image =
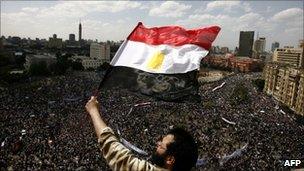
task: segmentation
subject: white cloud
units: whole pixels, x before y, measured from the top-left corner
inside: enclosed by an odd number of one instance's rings
[[[244,1],[242,6],[242,4],[238,7],[242,7],[245,12],[249,12],[253,10],[252,9],[249,3],[245,2]]]
[[[229,12],[229,13],[233,12],[237,12],[237,11],[241,10],[245,12],[249,12],[252,11],[252,10],[249,3],[245,2],[237,1],[211,1],[213,2],[209,2],[206,7],[205,10],[201,10],[207,12],[218,10],[223,10],[225,12]]]
[[[120,40],[125,38],[139,21],[141,21],[148,25],[164,25],[175,24],[180,25],[186,28],[192,28],[210,25],[219,25],[222,29],[215,43],[215,45],[234,47],[238,44],[239,31],[244,31],[248,30],[259,31],[261,36],[265,36],[269,43],[274,40],[278,40],[281,44],[296,42],[299,38],[303,37],[303,9],[300,7],[286,8],[272,16],[268,16],[279,8],[275,5],[270,7],[265,6],[264,11],[259,10],[263,3],[262,1],[258,8],[255,4],[247,1],[209,1],[200,7],[194,6],[191,2],[171,1],[164,2],[158,1],[151,1],[147,2],[141,1],[74,1],[53,1],[51,6],[42,5],[37,8],[29,7],[26,5],[13,12],[7,12],[5,7],[1,14],[1,30],[3,35],[14,35],[22,37],[41,38],[46,38],[51,37],[55,32],[60,38],[67,39],[69,33],[78,34],[78,22],[81,18],[83,29],[83,38],[87,39],[110,40]],[[170,23],[164,23],[163,18],[172,17],[171,21],[165,20]],[[122,17],[120,12],[127,12],[131,13]],[[278,39],[278,37],[286,37],[283,39]],[[160,18],[155,19],[155,15]],[[200,4],[196,2],[194,4]],[[175,17],[181,17],[176,19]]]
[[[240,4],[240,2],[238,1],[213,1],[211,2],[210,2],[207,4],[206,11],[210,11],[221,8],[226,9],[231,9],[232,7],[239,6]]]
[[[37,15],[40,17],[53,17],[57,16],[72,17],[83,17],[87,15],[88,13],[93,12],[109,12],[113,13],[120,12],[126,10],[138,8],[140,8],[141,4],[141,3],[137,2],[127,1],[65,1],[67,2],[62,2],[57,4],[54,6],[47,8],[45,8],[41,9]]]
[[[268,12],[268,13],[273,11],[274,10],[270,7],[272,6],[267,6],[266,12]]]
[[[252,23],[257,22],[263,20],[263,18],[260,14],[251,12],[252,13],[248,13],[243,15],[239,17],[238,21],[242,23]]]
[[[96,5],[95,8],[92,6],[90,6],[94,8],[88,10],[94,10],[100,12],[119,12],[125,10],[131,9],[140,8],[141,4],[142,3],[131,1],[103,1]]]
[[[212,15],[208,14],[206,14],[200,15],[196,14],[194,15],[190,15],[189,18],[190,20],[194,20],[195,22],[195,20],[199,22],[204,22],[215,19],[216,17]]]
[[[150,9],[150,6],[148,5],[142,5],[138,8],[142,10]]]
[[[209,25],[218,25],[223,28],[227,27],[228,28],[230,29],[236,23],[232,22],[236,20],[237,19],[226,15],[219,15],[201,14],[196,14],[188,16],[188,18],[181,20],[176,21],[176,24],[185,26],[186,27],[190,26],[199,27]]]
[[[122,23],[126,23],[126,21],[122,19],[120,19],[116,21],[118,22],[116,23],[124,24]]]
[[[27,12],[36,12],[40,9],[38,8],[29,7],[26,7],[22,8],[22,11]]]
[[[163,3],[159,6],[156,6],[150,9],[149,14],[150,16],[163,17],[182,17],[185,13],[185,12],[191,8],[191,5],[187,5],[177,2],[171,1],[167,1]]]
[[[288,28],[283,31],[286,33],[292,34],[301,32],[301,28]],[[303,30],[302,29],[302,31],[303,31]]]
[[[125,38],[132,30],[135,24],[131,23],[124,23],[123,20],[116,21],[104,23],[100,21],[92,20],[84,20],[83,23],[83,28],[84,38],[93,40],[98,39],[99,41],[104,40],[102,41],[109,40],[121,40]],[[77,26],[77,23],[74,24]]]
[[[302,33],[303,31],[303,9],[297,8],[290,8],[277,13],[270,19],[270,22],[272,22],[278,25],[285,25],[289,27],[290,28],[302,28]]]
[[[251,12],[246,14],[245,14],[237,18],[235,27],[233,28],[238,31],[245,30],[250,30],[257,31],[268,32],[272,30],[276,27],[276,24],[272,22],[268,21],[270,20],[266,18],[265,17],[258,13]]]
[[[264,30],[262,29],[270,30],[273,28],[271,24],[261,15],[257,13],[250,12],[239,17],[235,17],[228,15],[224,15],[220,14],[216,15],[204,14],[199,14],[191,15],[187,18],[183,20],[179,20],[178,19],[177,24],[181,24],[186,26],[189,25],[194,25],[198,26],[207,25],[217,25],[221,26],[224,30],[229,30],[237,32],[243,30],[258,30],[256,29]]]
[[[87,13],[87,12],[80,9],[74,7],[68,4],[61,4],[63,5],[53,6],[55,7],[44,8],[39,11],[36,16],[37,18],[46,19],[56,20],[60,18],[67,18],[80,17],[84,17]]]
[[[289,8],[291,9],[287,9],[277,13],[272,17],[272,20],[275,21],[279,22],[282,21],[294,20],[295,19],[302,18],[303,20],[303,9],[297,8]]]
[[[28,17],[28,14],[25,12],[17,12],[15,13],[3,13],[1,14],[2,18],[6,20],[7,21],[8,19],[8,21],[20,18],[27,17]]]
[[[87,32],[83,35],[93,37],[97,35],[92,33],[87,30],[98,30],[98,32],[105,32],[97,28],[106,28],[110,31],[114,29],[116,23],[111,25],[101,20],[88,20],[86,16],[93,12],[98,12],[115,13],[136,8],[140,8],[141,4],[140,2],[114,1],[83,1],[85,2],[77,1],[60,1],[55,4],[49,7],[42,7],[38,8],[24,7],[19,12],[3,13],[1,15],[1,28],[3,32],[8,35],[28,36],[29,35],[45,38],[54,33],[57,33],[58,37],[66,38],[69,33],[77,33],[78,25],[78,20],[82,18],[83,27]],[[123,25],[123,21],[121,19],[117,24]],[[123,30],[123,27],[120,28]]]

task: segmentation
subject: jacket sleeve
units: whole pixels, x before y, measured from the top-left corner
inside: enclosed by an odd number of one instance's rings
[[[108,164],[113,171],[162,171],[163,169],[157,167],[145,160],[142,160],[134,156],[130,150],[126,148],[123,144],[122,145],[114,134],[112,129],[108,127],[107,127],[103,129],[98,141],[100,148],[102,154]]]

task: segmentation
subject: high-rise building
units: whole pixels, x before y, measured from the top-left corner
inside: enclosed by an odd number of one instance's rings
[[[79,24],[79,41],[83,40],[82,39],[82,26],[80,22]]]
[[[48,43],[48,48],[54,48],[61,49],[63,47],[62,40],[61,38],[57,38],[57,35],[55,34],[53,34],[53,37],[50,37]]]
[[[103,44],[101,45],[102,49],[101,53],[102,61],[104,62],[108,62],[109,64],[111,59],[110,58],[110,44],[106,43],[107,44]]]
[[[289,66],[282,66],[276,63],[267,63],[265,67],[264,68],[263,74],[265,79],[265,83],[264,90],[266,93],[275,97],[275,99],[283,103],[289,107],[297,113],[304,116],[304,70],[299,69]]]
[[[293,66],[297,67],[301,67],[300,68],[304,66],[303,61],[303,49],[301,48],[285,47],[287,48],[278,48],[274,51],[273,56],[273,61],[276,62],[293,65]]]
[[[239,47],[238,56],[241,56],[252,57],[252,51],[254,36],[254,31],[242,31],[240,32],[239,43]]]
[[[105,44],[91,43],[90,48],[90,58],[94,58],[99,59],[103,62],[108,62],[109,64],[110,60],[110,44]]]
[[[74,42],[75,40],[75,34],[69,34],[69,41]]]
[[[254,51],[258,53],[262,53],[266,51],[265,50],[266,41],[265,37],[261,37],[257,39],[254,43]]]
[[[271,51],[274,52],[276,48],[279,48],[279,42],[274,42],[273,44],[272,42]]]
[[[90,46],[90,58],[94,58],[98,59],[101,58],[101,49],[102,49],[100,44],[96,43],[91,43]]]

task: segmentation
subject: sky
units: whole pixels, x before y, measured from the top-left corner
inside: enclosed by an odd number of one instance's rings
[[[69,34],[74,34],[78,40],[78,25],[81,20],[82,27],[82,38],[101,41],[111,40],[115,41],[124,40],[137,24],[138,22],[142,22],[147,27],[156,27],[163,26],[178,25],[188,29],[193,29],[207,26],[216,25],[220,26],[221,30],[213,45],[218,46],[226,46],[233,50],[239,44],[239,31],[255,31],[255,40],[258,32],[260,37],[266,37],[266,50],[270,50],[272,42],[276,41],[280,43],[280,47],[285,46],[293,46],[297,47],[300,39],[303,39],[303,0],[299,1],[211,1],[5,1],[1,0],[1,36],[18,36],[22,38],[43,38],[47,39],[55,34],[64,40],[68,39]]]

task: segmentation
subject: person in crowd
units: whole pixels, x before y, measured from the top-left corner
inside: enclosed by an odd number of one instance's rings
[[[151,162],[135,157],[134,154],[121,143],[120,143],[118,139],[113,132],[113,130],[107,126],[99,112],[99,104],[96,97],[92,96],[90,100],[87,103],[85,107],[87,111],[90,115],[97,135],[100,146],[101,151],[103,156],[112,170],[129,171],[138,171],[136,170],[145,171],[161,171],[165,170],[174,171],[189,171],[195,166],[198,156],[198,149],[193,137],[185,130],[180,128],[176,128],[169,131],[167,135],[163,136],[157,143],[156,150],[152,156],[152,160]]]

